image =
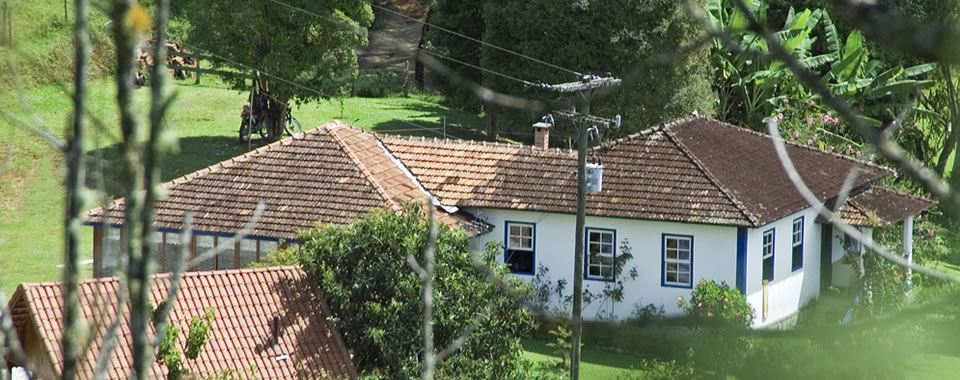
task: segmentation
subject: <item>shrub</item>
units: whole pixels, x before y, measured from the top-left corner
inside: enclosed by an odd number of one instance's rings
[[[678,300],[679,307],[690,315],[697,322],[712,321],[721,321],[730,322],[737,326],[748,327],[752,324],[755,315],[754,311],[747,303],[746,298],[736,289],[730,287],[724,282],[718,284],[711,280],[698,282],[689,299],[685,301],[682,297]]]
[[[407,264],[407,257],[412,256],[422,263],[422,254],[427,244],[428,226],[418,206],[409,204],[400,215],[388,209],[377,209],[352,224],[344,226],[323,226],[300,233],[301,253],[308,276],[323,289],[333,315],[333,320],[351,351],[356,365],[363,372],[385,378],[419,378],[421,368],[423,303],[421,296],[422,282]],[[440,226],[437,239],[434,288],[434,339],[437,350],[446,348],[473,324],[477,327],[456,353],[437,364],[436,378],[513,378],[522,376],[522,348],[518,336],[533,328],[533,319],[529,311],[516,306],[504,289],[489,281],[485,273],[474,266],[466,233]],[[482,256],[485,265],[499,275],[506,275],[506,268],[494,260],[501,252],[497,246],[489,246]],[[530,289],[517,280],[512,283],[526,293]]]

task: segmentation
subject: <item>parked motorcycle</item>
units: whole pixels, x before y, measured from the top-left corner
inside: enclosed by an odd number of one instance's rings
[[[242,121],[239,130],[239,138],[241,143],[247,143],[254,132],[259,134],[263,140],[270,137],[267,125],[265,112],[261,111],[256,113],[252,112],[249,105],[244,104],[241,115]],[[291,107],[288,105],[284,114],[284,129],[287,134],[291,136],[302,131],[302,127],[299,121],[292,116]]]

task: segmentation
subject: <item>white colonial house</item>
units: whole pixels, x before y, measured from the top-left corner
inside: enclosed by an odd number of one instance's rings
[[[704,118],[691,117],[673,121],[592,149],[587,159],[603,166],[602,190],[587,195],[584,273],[573,274],[576,188],[576,152],[547,147],[549,128],[537,128],[535,146],[375,135],[335,121],[167,183],[168,198],[158,204],[156,248],[161,254],[159,268],[167,269],[166,249],[181,231],[185,212],[194,215],[192,252],[214,247],[221,253],[195,270],[245,266],[279,243],[295,240],[295,231],[321,223],[347,223],[373,208],[386,205],[398,210],[403,202],[422,200],[440,206],[442,223],[467,229],[473,236],[475,250],[492,241],[504,245],[504,260],[515,276],[533,281],[540,271],[542,281],[572,280],[574,275],[583,276],[586,288],[595,294],[610,284],[623,285],[623,302],[593,302],[585,306],[584,317],[628,318],[636,306],[663,306],[668,314],[678,313],[677,297],[687,297],[697,282],[706,279],[727,283],[743,292],[756,312],[755,328],[786,322],[830,284],[847,285],[852,277],[842,260],[846,252],[862,249],[855,239],[836,233],[800,196],[781,168],[769,136]],[[892,172],[886,168],[797,144],[788,144],[788,151],[801,176],[819,200],[833,207],[849,169],[859,167],[850,196],[840,207],[842,218],[870,235],[873,227],[905,220],[905,240],[910,241],[911,217],[934,203],[874,184]],[[96,237],[110,236],[94,247],[95,275],[108,275],[115,265],[122,221],[122,199],[105,208],[92,209],[88,216]],[[267,208],[251,238],[236,242],[234,236],[261,200]],[[616,277],[614,263],[625,247],[633,255]]]

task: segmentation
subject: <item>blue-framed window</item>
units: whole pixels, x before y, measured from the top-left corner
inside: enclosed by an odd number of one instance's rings
[[[862,244],[859,238],[848,234],[844,233],[844,241],[843,239],[844,248],[848,251],[857,253],[861,253],[862,249]],[[862,232],[862,227],[853,227],[858,231]]]
[[[586,228],[585,232],[586,256],[585,278],[590,279],[612,281],[615,279],[614,270],[614,264],[616,253],[616,231],[612,229]]]
[[[792,270],[795,271],[803,267],[803,251],[804,229],[804,217],[802,216],[793,220],[792,227]]]
[[[506,221],[504,243],[505,241],[505,254],[504,261],[508,266],[513,274],[526,274],[531,275],[535,274],[535,234],[536,226],[532,223],[516,222]]]
[[[762,279],[772,282],[774,278],[774,263],[775,241],[775,229],[771,228],[770,230],[763,232],[762,241]]]
[[[694,242],[693,236],[685,235],[663,234],[662,241],[662,286],[673,287],[692,288],[693,272],[693,252]]]

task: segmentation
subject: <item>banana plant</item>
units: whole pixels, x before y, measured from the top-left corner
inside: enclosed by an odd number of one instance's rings
[[[747,19],[737,7],[722,0],[708,0],[705,11],[709,21],[715,29],[728,33],[733,40],[739,42],[739,49],[728,49],[719,38],[715,39],[711,58],[719,100],[718,108],[721,119],[753,125],[772,111],[778,101],[788,97],[801,100],[810,96],[797,82],[781,61],[770,59],[768,46],[761,36],[747,29]],[[817,39],[811,35],[826,12],[808,9],[798,12],[791,8],[781,29],[773,34],[787,51],[803,63],[805,67],[816,69],[830,62],[833,57],[828,54],[812,56],[812,46]],[[761,23],[766,23],[766,3],[756,0],[749,3],[748,7]],[[742,112],[744,116],[737,118],[737,111]]]

